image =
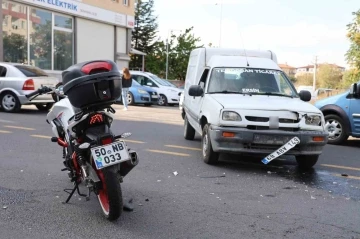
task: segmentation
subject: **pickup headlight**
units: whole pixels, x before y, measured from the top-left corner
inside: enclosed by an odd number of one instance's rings
[[[138,90],[137,89],[138,93],[142,94],[146,94],[147,92],[147,91],[139,89]]]
[[[308,125],[320,126],[321,120],[321,116],[317,115],[306,115],[305,122]]]
[[[227,121],[241,121],[242,119],[240,115],[238,113],[230,111],[224,111],[222,115],[222,120]]]

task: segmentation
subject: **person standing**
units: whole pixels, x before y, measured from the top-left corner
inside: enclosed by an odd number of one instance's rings
[[[128,108],[127,96],[129,89],[132,85],[132,78],[128,68],[123,68],[122,83],[122,100],[124,107],[123,111],[124,110],[127,110]]]

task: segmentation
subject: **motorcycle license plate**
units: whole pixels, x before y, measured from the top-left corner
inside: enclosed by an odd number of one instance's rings
[[[116,141],[116,142],[106,145],[99,146],[97,147],[91,148],[91,153],[97,168],[98,169],[103,169],[103,168],[129,160],[130,158],[126,144],[122,141]]]

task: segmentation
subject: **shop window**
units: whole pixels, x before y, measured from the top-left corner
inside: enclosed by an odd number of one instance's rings
[[[71,17],[64,16],[60,15],[55,15],[54,18],[55,22],[54,23],[54,70],[63,70],[67,68],[73,64],[73,21]]]
[[[27,30],[27,18],[26,9],[24,9],[20,12],[19,4],[11,3],[3,1],[2,5],[3,17],[3,40],[4,60],[5,62],[26,63],[28,58],[27,55],[27,42],[28,37]],[[24,27],[25,28],[21,28],[23,20],[25,22]]]
[[[73,20],[71,17],[62,15],[15,3],[3,1],[2,5],[3,13],[3,33],[4,55],[4,61],[9,62],[15,62],[33,65],[45,70],[64,70],[73,64],[73,57],[74,53],[73,44]]]

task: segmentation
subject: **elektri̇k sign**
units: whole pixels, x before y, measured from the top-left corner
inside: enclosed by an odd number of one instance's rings
[[[127,16],[124,14],[119,13],[92,6],[84,3],[70,0],[22,0],[22,2],[25,2],[31,5],[53,10],[61,12],[65,14],[82,17],[108,23],[119,26],[124,26],[130,28],[134,28],[129,24],[127,24],[127,20],[133,19],[133,16]]]
[[[57,0],[37,0],[38,2],[45,3],[56,6],[58,6],[64,9],[68,10],[77,11],[77,5],[72,3],[69,3],[65,1]]]

